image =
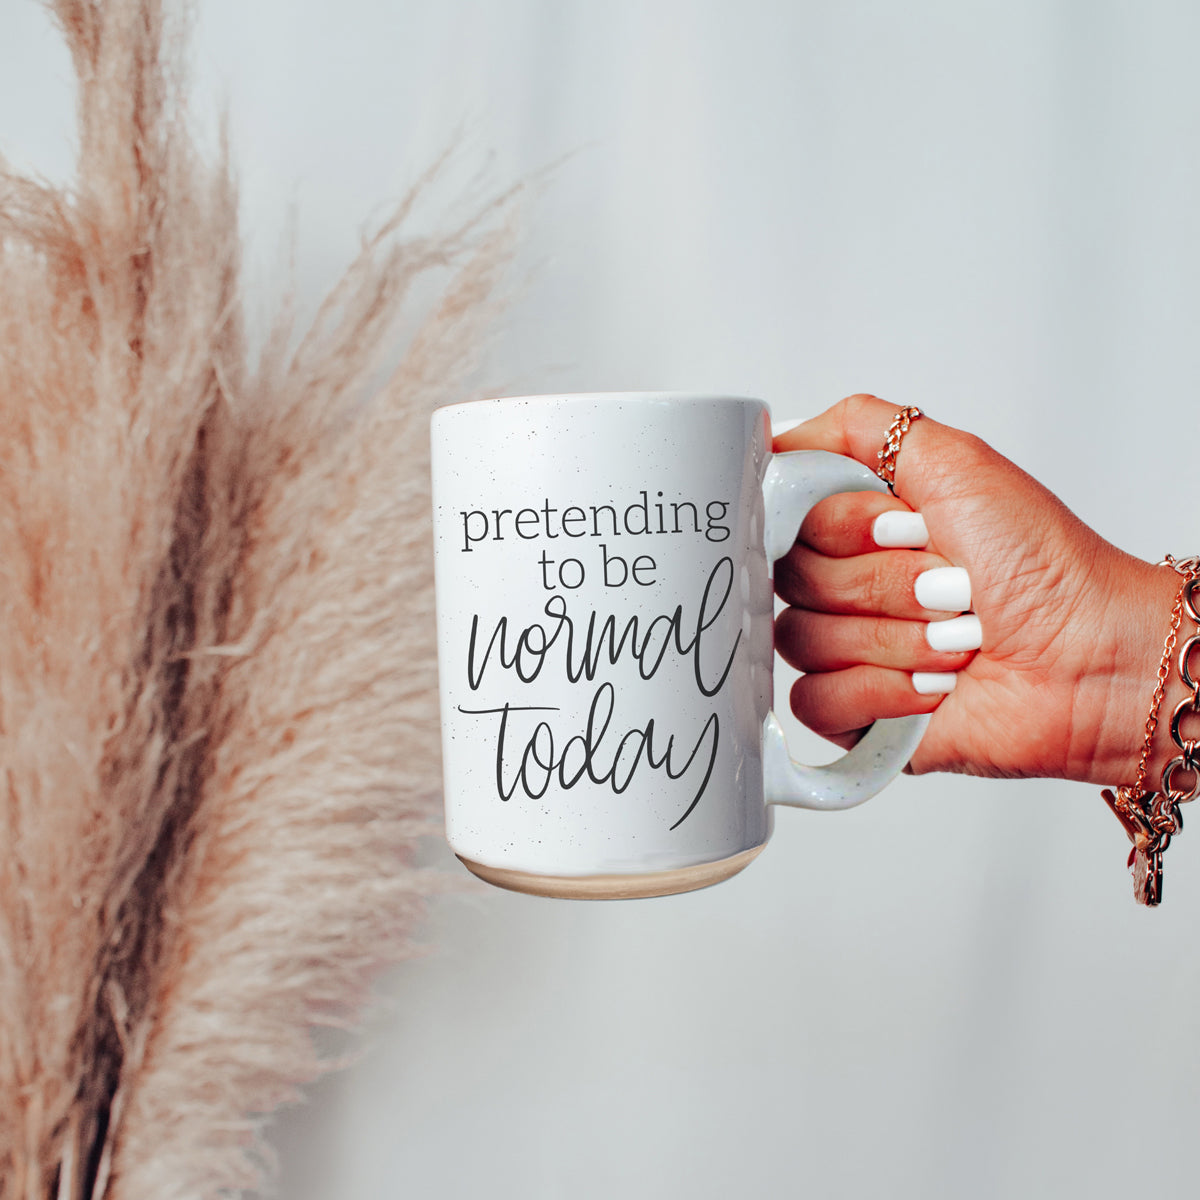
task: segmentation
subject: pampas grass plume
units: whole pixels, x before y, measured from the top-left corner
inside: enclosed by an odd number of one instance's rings
[[[272,1166],[260,1136],[266,1116],[324,1068],[310,1029],[350,1019],[379,967],[406,954],[431,880],[413,865],[414,841],[436,824],[439,796],[426,454],[428,410],[460,393],[508,251],[511,195],[431,238],[405,237],[412,197],[373,235],[302,335],[282,317],[253,365],[243,331],[236,193],[225,152],[206,163],[186,128],[183,17],[154,0],[54,0],[53,11],[70,48],[79,84],[79,168],[71,189],[58,189],[0,169],[0,816],[0,1190],[4,1199],[209,1197],[265,1187]],[[414,314],[413,288],[428,277],[442,281],[434,309]]]

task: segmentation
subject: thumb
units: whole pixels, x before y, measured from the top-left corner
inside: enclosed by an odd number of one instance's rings
[[[852,458],[875,470],[880,464],[879,453],[885,445],[886,433],[901,406],[867,394],[857,394],[844,399],[820,415],[781,434],[774,441],[775,451],[826,450]],[[911,425],[896,460],[895,493],[919,511],[933,485],[932,475],[941,473],[935,464],[946,462],[945,455],[953,450],[951,444],[964,436],[958,431],[923,416]]]

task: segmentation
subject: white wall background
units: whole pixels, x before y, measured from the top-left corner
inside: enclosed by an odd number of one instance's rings
[[[816,411],[851,390],[871,390],[980,433],[1045,481],[1115,542],[1148,558],[1200,549],[1194,481],[1200,385],[1200,7],[1184,1],[684,0],[200,0],[196,58],[204,106],[230,101],[252,266],[269,282],[295,213],[302,287],[315,296],[345,262],[361,229],[463,128],[462,175],[484,168],[497,187],[560,162],[530,218],[521,269],[530,275],[487,363],[487,380],[528,390],[671,388],[763,395],[781,417]],[[904,779],[864,809],[837,816],[783,812],[772,846],[746,874],[706,893],[630,904],[566,904],[500,893],[439,901],[426,933],[433,953],[393,975],[365,1057],[277,1124],[283,1196],[296,1200],[477,1196],[520,1200],[758,1197],[1129,1197],[1154,1176],[1161,1196],[1194,1195],[1200,1094],[1200,833],[1184,833],[1168,855],[1164,908],[1135,910],[1125,869],[1126,839],[1090,786],[939,778]],[[67,61],[33,0],[0,0],[0,153],[59,177],[70,163],[71,107]]]

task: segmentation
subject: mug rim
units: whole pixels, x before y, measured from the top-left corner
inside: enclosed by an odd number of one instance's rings
[[[600,391],[553,393],[538,393],[475,398],[456,401],[436,407],[433,415],[450,410],[461,409],[476,405],[519,404],[586,401],[595,402],[610,401],[616,403],[643,402],[673,404],[721,402],[758,405],[769,409],[768,403],[760,398],[733,394],[662,390],[640,391]]]

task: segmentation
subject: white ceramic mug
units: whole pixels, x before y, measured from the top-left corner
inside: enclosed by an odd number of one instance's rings
[[[910,760],[928,717],[879,721],[850,752],[828,767],[793,763],[771,708],[774,652],[771,564],[789,550],[811,505],[835,492],[885,489],[871,469],[823,451],[772,455],[768,406],[757,400],[657,393],[539,396],[479,401],[441,408],[432,419],[432,456],[439,666],[447,837],[454,851],[478,876],[501,886],[542,895],[597,898],[661,895],[707,886],[738,872],[770,838],[772,804],[824,809],[850,808],[880,791]]]

